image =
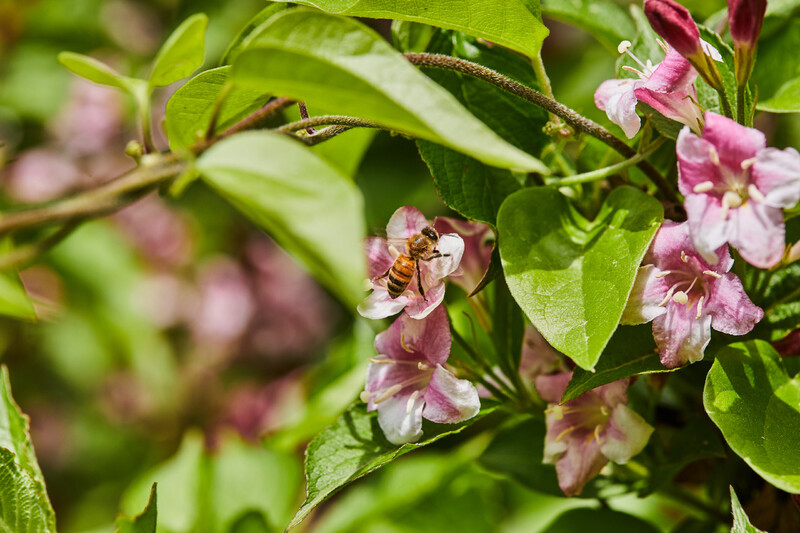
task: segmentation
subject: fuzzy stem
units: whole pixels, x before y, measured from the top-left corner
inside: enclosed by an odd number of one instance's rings
[[[661,139],[644,152],[640,153],[633,157],[607,167],[584,173],[569,176],[562,178],[547,179],[547,185],[565,186],[591,182],[603,179],[633,165],[650,156],[662,143],[664,139]]]
[[[281,126],[273,130],[278,133],[292,133],[302,130],[307,130],[316,126],[322,126],[326,125],[354,127],[381,128],[381,126],[369,121],[355,117],[339,115],[325,115],[308,118]]]
[[[495,71],[463,59],[440,55],[421,53],[409,53],[404,56],[412,63],[418,66],[438,68],[457,71],[483,80],[532,103],[563,119],[568,125],[593,137],[608,145],[626,158],[631,158],[637,155],[636,151],[610,132],[587,118],[582,116],[558,102]],[[641,160],[636,164],[658,188],[667,199],[675,203],[681,202],[673,189],[655,168],[645,160]]]

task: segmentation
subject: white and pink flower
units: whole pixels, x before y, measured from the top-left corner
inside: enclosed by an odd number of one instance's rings
[[[676,368],[686,363],[700,360],[709,341],[711,328],[730,335],[748,334],[764,315],[762,309],[753,304],[744,291],[741,281],[730,270],[734,262],[725,245],[714,251],[719,261],[712,265],[695,249],[687,232],[687,223],[676,223],[666,220],[656,235],[639,271],[622,318],[622,324],[637,324],[653,321],[653,334],[659,350],[661,361],[666,368]]]
[[[560,404],[563,394],[572,376],[571,372],[536,377],[535,386],[541,397],[549,403],[546,412],[546,431],[543,462],[547,464],[555,464],[559,485],[566,497],[580,494],[585,484],[598,474],[610,460],[622,465],[645,448],[653,429],[640,415],[627,406],[627,389],[631,382],[630,378],[621,380],[595,388],[572,400]]]
[[[782,209],[793,207],[800,198],[800,154],[792,148],[782,150],[767,148],[764,134],[757,130],[743,126],[728,118],[708,111],[705,116],[705,126],[701,138],[684,127],[677,140],[677,153],[680,176],[679,188],[684,197],[691,237],[697,249],[709,263],[717,262],[715,250],[728,242],[735,247],[746,261],[760,268],[770,268],[780,262],[785,250],[785,230]]]
[[[387,274],[399,254],[408,255],[407,240],[431,224],[420,211],[413,207],[407,206],[395,211],[387,226],[387,239],[373,237],[366,239],[365,247],[368,260],[372,292],[358,308],[359,313],[365,318],[374,319],[386,318],[405,310],[406,314],[415,319],[421,319],[429,315],[444,299],[445,289],[444,278],[454,273],[459,266],[464,250],[464,242],[459,235],[452,233],[440,235],[436,248],[441,253],[441,257],[426,261],[419,261],[419,269],[424,295],[419,292],[416,272],[404,293],[393,299],[387,290]]]
[[[448,318],[444,308],[440,306],[434,308],[426,319],[416,320],[403,313],[387,330],[376,336],[375,345],[378,356],[371,359],[367,372],[366,386],[361,398],[368,403],[368,411],[378,410],[378,422],[388,440],[397,445],[417,441],[422,435],[422,418],[438,423],[456,423],[472,418],[480,411],[480,403],[477,390],[471,382],[457,378],[444,366],[449,356],[451,345],[451,337]]]
[[[493,231],[488,225],[477,222],[466,221],[448,217],[437,217],[434,221],[434,227],[440,235],[451,234],[458,234],[464,241],[464,252],[458,269],[450,275],[449,279],[469,294],[476,288],[488,269],[490,264],[495,238]]]

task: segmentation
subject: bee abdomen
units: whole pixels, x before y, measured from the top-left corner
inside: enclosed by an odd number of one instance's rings
[[[405,290],[408,286],[414,274],[414,270],[415,262],[409,258],[401,255],[397,257],[391,268],[389,273],[387,287],[389,295],[393,299],[399,297]]]

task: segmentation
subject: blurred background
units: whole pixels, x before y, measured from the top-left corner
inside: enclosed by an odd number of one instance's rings
[[[117,511],[135,514],[143,508],[152,479],[159,479],[159,521],[164,531],[281,531],[303,499],[302,454],[305,444],[353,401],[363,386],[366,358],[372,355],[373,329],[357,320],[263,234],[197,182],[178,199],[154,194],[106,219],[86,224],[41,260],[20,273],[40,317],[36,323],[0,322],[0,344],[17,402],[31,418],[33,439],[62,533],[111,532]],[[0,209],[48,201],[113,178],[135,165],[123,152],[127,142],[138,137],[132,103],[119,92],[78,79],[57,64],[56,55],[64,49],[92,55],[128,75],[141,75],[170,31],[193,12],[208,13],[206,68],[215,66],[229,41],[264,4],[261,0],[0,0]],[[348,489],[312,516],[306,531],[538,531],[565,506],[596,505],[588,501],[537,495],[476,465],[467,445],[441,459],[470,437],[456,438],[404,459]],[[365,193],[368,228],[378,235],[397,206],[415,205],[430,217],[447,213],[411,140],[382,133],[347,132],[368,148],[353,162],[353,177]],[[591,98],[598,83],[613,76],[616,57],[587,34],[555,21],[546,21],[551,30],[543,52],[558,100],[607,125]],[[614,500],[667,531],[683,514],[655,498],[640,500]],[[178,85],[158,90],[153,109],[156,143],[166,149],[162,123],[165,104]],[[725,6],[723,0],[684,2],[701,21]],[[774,140],[777,145],[792,143],[800,129],[795,124],[792,138]],[[388,36],[388,23],[369,22]]]

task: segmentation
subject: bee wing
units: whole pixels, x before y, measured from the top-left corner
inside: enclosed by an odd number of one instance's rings
[[[406,254],[406,249],[407,239],[397,238],[387,239],[387,243],[391,250],[393,247],[396,252]]]

